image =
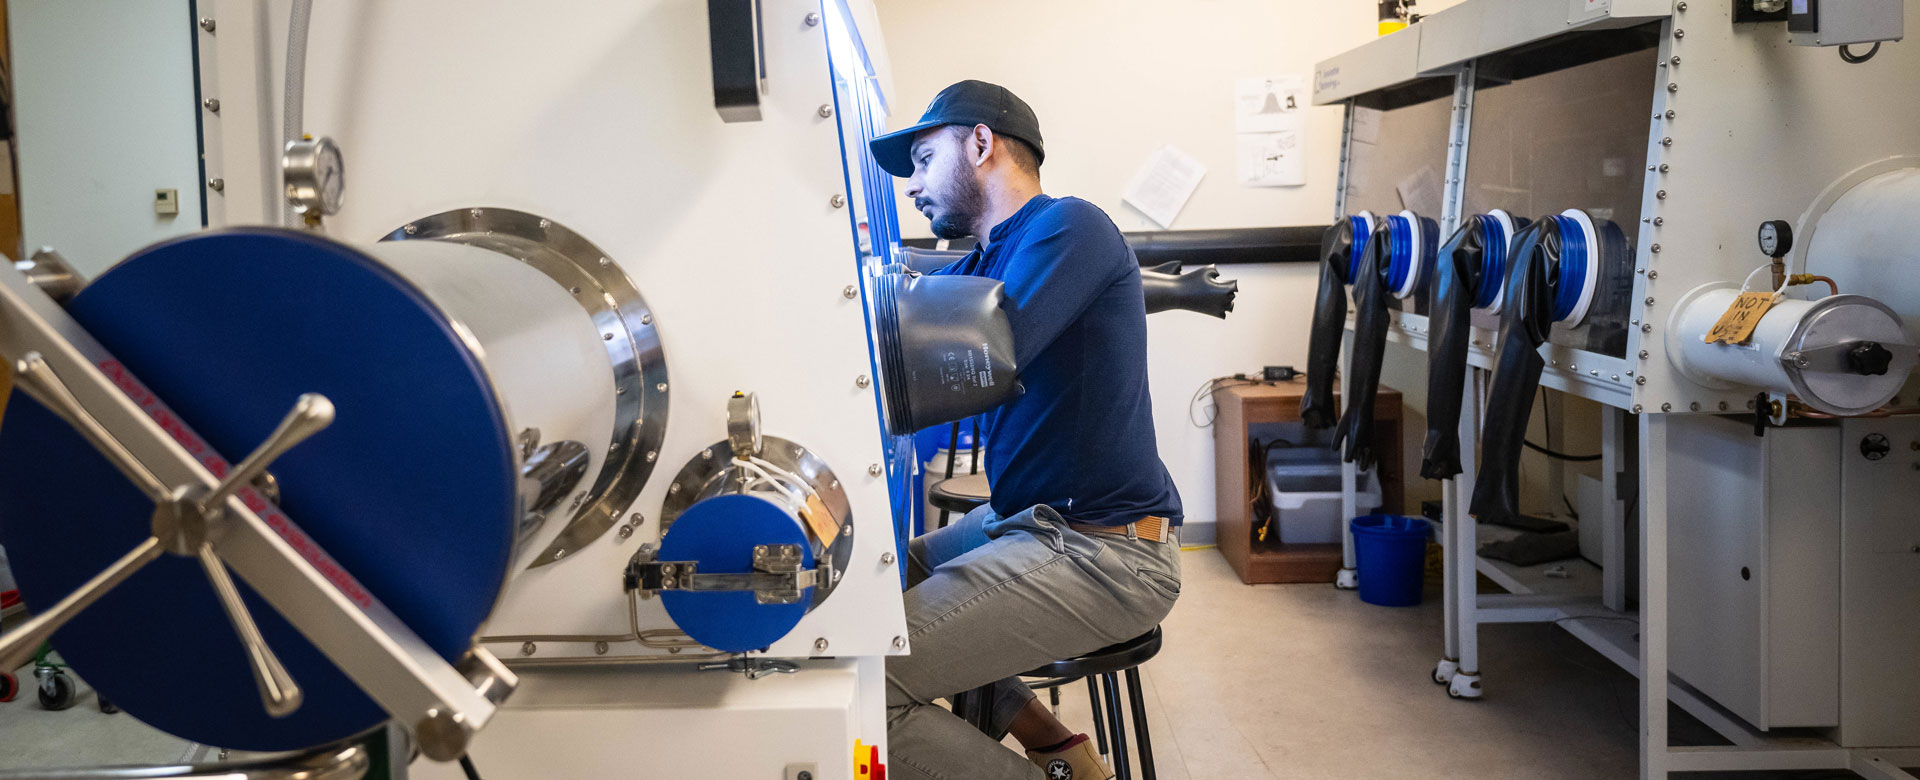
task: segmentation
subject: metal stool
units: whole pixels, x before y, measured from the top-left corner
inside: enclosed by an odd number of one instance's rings
[[[943,518],[940,524],[944,528],[946,513],[950,512],[964,515],[971,510],[987,503],[990,499],[990,488],[986,474],[973,474],[948,478],[933,484],[929,489],[929,504],[943,512]]]
[[[1132,780],[1132,774],[1125,734],[1125,717],[1121,710],[1118,674],[1125,673],[1128,698],[1134,721],[1134,733],[1142,780],[1155,780],[1156,776],[1138,667],[1155,656],[1162,646],[1162,631],[1157,625],[1146,634],[1078,657],[1054,662],[1020,675],[1047,679],[1029,687],[1053,689],[1056,703],[1058,687],[1085,678],[1088,684],[1098,750],[1104,756],[1109,756],[1118,780]],[[1094,677],[1100,678],[1097,688]]]
[[[948,523],[950,513],[956,512],[962,515],[988,502],[990,493],[986,477],[979,472],[980,460],[979,456],[980,440],[979,419],[971,418],[972,436],[969,458],[970,468],[967,476],[955,478],[953,456],[957,454],[961,421],[952,422],[947,452],[949,453],[942,480],[928,487],[928,502],[941,513],[936,528],[944,528]]]

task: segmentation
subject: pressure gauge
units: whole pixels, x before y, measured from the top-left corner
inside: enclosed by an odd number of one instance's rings
[[[1759,247],[1766,256],[1777,259],[1785,257],[1792,250],[1793,235],[1790,223],[1783,220],[1771,220],[1761,224],[1758,233]]]
[[[344,189],[344,163],[338,146],[329,138],[305,138],[287,143],[282,162],[287,200],[297,212],[311,219],[321,215],[334,215],[340,210]]]

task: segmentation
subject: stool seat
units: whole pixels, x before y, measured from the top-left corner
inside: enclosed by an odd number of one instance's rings
[[[1132,639],[1075,658],[1056,661],[1022,674],[1023,677],[1075,678],[1119,672],[1137,667],[1156,656],[1162,645],[1162,631],[1158,625],[1148,632]]]
[[[929,502],[936,508],[952,512],[965,513],[985,504],[990,500],[990,489],[986,474],[983,473],[953,477],[933,484],[929,489]]]

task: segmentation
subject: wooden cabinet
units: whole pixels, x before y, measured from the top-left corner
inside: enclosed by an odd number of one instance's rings
[[[1214,425],[1215,449],[1217,545],[1244,583],[1332,582],[1344,562],[1340,544],[1280,544],[1276,533],[1264,541],[1256,540],[1252,510],[1256,483],[1265,476],[1250,472],[1248,426],[1262,423],[1299,422],[1304,381],[1237,385],[1220,388],[1213,393],[1216,415]],[[1375,445],[1384,511],[1397,512],[1403,507],[1401,394],[1383,386],[1375,397]]]

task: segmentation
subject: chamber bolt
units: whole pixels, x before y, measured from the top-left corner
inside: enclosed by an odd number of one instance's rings
[[[1635,384],[1638,386],[1644,386],[1646,383],[1646,378],[1643,376],[1635,378]]]
[[[1701,407],[1700,403],[1696,402],[1692,402],[1689,406],[1690,411],[1696,412],[1700,411]]]
[[[597,641],[594,645],[594,650],[597,655],[603,655],[608,652],[609,646],[607,642],[603,641]]]
[[[810,12],[805,16],[804,21],[807,27],[814,27],[819,25],[821,21],[820,14],[816,12]]]
[[[843,208],[846,204],[846,199],[844,195],[840,194],[835,194],[830,199],[830,206],[835,209]]]
[[[827,104],[822,104],[817,111],[818,115],[822,118],[829,118],[833,116],[833,109],[831,105]]]
[[[1675,39],[1684,39],[1684,29],[1675,29],[1674,34]]]
[[[657,392],[666,392],[668,388],[667,383],[661,382],[657,383],[655,388]]]
[[[1677,66],[1681,64],[1681,58],[1677,55],[1671,57],[1670,62],[1671,66]]]
[[[881,557],[881,563],[884,565],[890,565],[894,563],[896,559],[894,553],[890,552],[885,552]]]
[[[624,539],[630,538],[635,530],[632,525],[622,525],[618,530],[618,534],[619,538]]]
[[[853,285],[848,285],[843,288],[841,293],[844,298],[849,299],[854,299],[858,293],[857,288]]]
[[[224,189],[224,180],[221,178],[211,178],[207,184],[208,188],[216,192],[222,192]]]
[[[867,375],[862,374],[856,377],[855,383],[857,387],[864,389],[870,386],[870,381]]]
[[[208,33],[214,33],[216,29],[216,23],[214,19],[210,18],[200,18],[197,25],[204,31]]]
[[[403,226],[403,232],[408,235],[416,235],[418,231],[417,225],[410,223]]]
[[[813,648],[816,653],[822,653],[826,651],[829,645],[827,638],[817,638],[813,644]]]
[[[220,110],[220,101],[216,98],[206,98],[203,102],[203,106],[209,111],[213,113],[218,113]]]
[[[1664,190],[1660,190],[1656,192],[1656,198],[1660,200],[1665,200],[1667,197],[1667,192]]]
[[[1648,359],[1650,356],[1650,351],[1642,349],[1638,354],[1639,359],[1644,360]]]
[[[1641,325],[1641,329],[1643,333],[1650,333],[1652,329],[1652,323],[1645,323]]]
[[[1670,412],[1672,408],[1672,403],[1663,403],[1661,406],[1661,412]]]
[[[483,210],[478,208],[474,208],[469,211],[470,217],[477,219],[481,217],[483,213]]]
[[[1652,270],[1650,269],[1647,274],[1648,279],[1658,279],[1658,274],[1657,270]],[[1654,251],[1659,251],[1659,245],[1652,246]]]
[[[531,642],[525,642],[521,647],[521,652],[523,655],[530,656],[535,654],[537,647],[535,643]]]
[[[873,477],[880,477],[883,473],[883,468],[878,464],[870,464],[867,470],[868,474]]]
[[[1655,303],[1655,299],[1651,296],[1647,296],[1644,301],[1647,306],[1651,306]]]
[[[908,643],[904,636],[896,636],[892,641],[892,646],[896,649],[904,649]],[[1916,552],[1920,552],[1920,546],[1916,546]]]
[[[1639,404],[1634,404],[1631,410],[1633,413],[1637,414],[1642,412],[1642,406]]]
[[[1652,244],[1650,247],[1650,252],[1658,254],[1661,250],[1661,245],[1657,244]]]
[[[1717,404],[1719,411],[1725,411],[1728,409],[1728,405],[1726,401],[1722,401]]]
[[[1662,226],[1664,223],[1664,217],[1654,217],[1652,223],[1656,227]]]

